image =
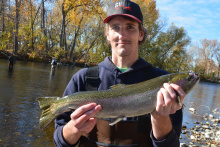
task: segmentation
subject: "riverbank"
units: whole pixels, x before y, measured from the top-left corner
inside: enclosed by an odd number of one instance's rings
[[[42,63],[51,63],[52,57],[48,56],[40,57],[34,56],[30,54],[25,54],[25,55],[20,53],[16,53],[18,54],[14,55],[16,60],[31,62]],[[9,51],[1,50],[0,51],[0,59],[7,59],[11,56],[12,52],[13,51],[7,50]],[[73,66],[73,62],[65,60],[60,61],[62,62],[58,62],[58,65],[69,66]],[[80,67],[84,67],[86,62],[82,60],[76,60],[74,64],[74,66]],[[95,66],[98,64],[94,63],[87,63],[88,66]]]
[[[182,138],[182,136],[188,137],[189,141],[190,139],[191,141],[189,144],[185,143],[181,143],[180,146],[181,147],[201,147],[199,146],[206,147],[219,147],[220,145],[220,113],[218,109],[219,108],[215,108],[210,114],[206,113],[202,116],[200,117],[204,120],[203,122],[199,122],[199,121],[194,122],[194,126],[190,128],[186,128],[188,127],[184,125],[182,127],[182,133],[180,138],[180,142]],[[190,113],[193,115],[195,114],[197,110],[194,108],[189,108]]]
[[[202,79],[199,81],[212,83],[220,84],[220,79]]]
[[[42,57],[37,57],[36,55],[36,57],[30,54],[25,54],[25,55],[20,53],[16,53],[18,54],[14,55],[16,60],[31,62],[42,63],[48,63],[50,64],[52,59],[53,58],[48,56]],[[99,64],[97,63],[87,63],[85,61],[81,60],[76,60],[75,63],[71,62],[72,61],[68,61],[62,60],[60,63],[58,60],[58,65],[69,66],[73,66],[74,63],[74,67],[75,66],[80,67],[84,67],[86,63],[88,67],[95,66]],[[8,59],[10,56],[12,52],[11,50],[0,50],[0,59]],[[205,79],[201,78],[200,81],[205,82],[220,84],[220,79]]]

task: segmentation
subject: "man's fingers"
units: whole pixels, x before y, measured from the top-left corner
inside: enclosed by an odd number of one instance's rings
[[[78,108],[72,113],[71,117],[76,118],[77,118],[84,114],[84,113],[93,109],[97,106],[96,103],[89,103],[91,104],[87,104],[82,106]]]
[[[185,93],[180,86],[176,85],[177,84],[172,84],[164,83],[162,88],[158,91],[157,96],[157,104],[156,109],[157,113],[164,115],[167,115],[175,113],[177,110],[181,109],[181,105],[183,101],[186,94]]]
[[[178,85],[174,84],[170,84],[175,91],[179,97],[181,104],[182,104],[186,95],[182,88]]]
[[[159,112],[163,112],[164,104],[163,93],[162,95],[161,89],[157,94],[157,100],[156,111]]]
[[[93,129],[96,123],[96,118],[90,118],[90,119],[86,121],[84,127],[82,128],[81,129],[82,132],[87,134],[88,133]]]
[[[175,99],[176,97],[177,96],[175,91],[171,85],[167,83],[164,83],[163,86],[167,91],[169,94],[170,98]]]
[[[84,123],[88,121],[89,119],[94,117],[96,113],[98,113],[100,111],[100,107],[99,106],[101,105],[96,106],[94,109],[93,109],[86,112],[80,116],[77,120],[79,122]]]
[[[163,95],[164,103],[166,107],[166,109],[169,109],[171,107],[172,103],[172,99],[168,90],[164,88],[161,88],[161,91]]]
[[[92,104],[88,104],[80,107],[74,111],[71,115],[71,119],[74,119],[74,125],[81,124],[81,125],[83,124],[91,118],[95,116],[95,114],[99,112],[101,110],[101,106],[99,105],[94,104],[96,103],[90,103]]]

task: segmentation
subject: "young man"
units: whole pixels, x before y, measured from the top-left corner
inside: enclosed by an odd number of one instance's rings
[[[111,118],[104,120],[98,119],[94,117],[102,108],[102,106],[92,103],[80,107],[73,112],[68,112],[61,115],[55,122],[54,143],[55,141],[56,146],[79,146],[94,147],[99,146],[122,147],[145,147],[149,146],[174,147],[179,146],[179,136],[181,131],[182,119],[182,110],[178,103],[176,98],[178,93],[182,103],[186,94],[184,92],[178,85],[172,84],[164,83],[163,87],[157,92],[157,103],[155,111],[150,114],[133,118],[124,118],[124,120],[112,126],[108,125],[111,120]],[[143,28],[143,18],[141,10],[137,4],[128,0],[121,0],[110,5],[108,9],[107,16],[103,22],[106,23],[106,33],[107,39],[112,49],[112,55],[99,64],[99,70],[98,70],[100,82],[98,86],[98,90],[106,90],[110,88],[110,86],[118,84],[135,84],[161,75],[168,74],[168,72],[154,67],[143,59],[138,57],[138,47],[144,39],[146,34]],[[80,91],[86,91],[86,85],[85,79],[88,68],[84,68],[75,74],[70,81],[64,93],[64,96]]]

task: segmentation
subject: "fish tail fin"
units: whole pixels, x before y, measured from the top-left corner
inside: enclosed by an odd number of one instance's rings
[[[40,129],[44,129],[45,128],[57,117],[55,113],[53,113],[53,111],[51,109],[53,103],[59,99],[59,97],[41,97],[43,98],[39,98],[37,99],[39,103],[40,107],[41,111],[42,109],[42,114],[40,120]]]

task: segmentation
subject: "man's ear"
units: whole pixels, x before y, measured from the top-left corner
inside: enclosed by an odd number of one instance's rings
[[[145,32],[141,31],[140,30],[139,35],[138,41],[142,41],[144,38],[144,33]]]
[[[109,35],[110,34],[106,33],[107,40],[109,41]]]

